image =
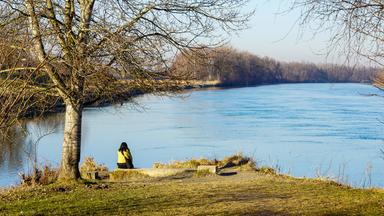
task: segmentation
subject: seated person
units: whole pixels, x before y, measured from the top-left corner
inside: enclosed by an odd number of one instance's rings
[[[117,153],[118,155],[118,159],[117,164],[118,168],[123,169],[132,169],[134,168],[132,160],[132,156],[128,147],[127,143],[126,142],[122,142],[120,147]]]

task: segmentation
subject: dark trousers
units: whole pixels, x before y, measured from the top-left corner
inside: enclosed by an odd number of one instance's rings
[[[127,160],[127,162],[125,163],[117,163],[118,168],[121,169],[133,169],[134,167],[132,161],[133,160]]]

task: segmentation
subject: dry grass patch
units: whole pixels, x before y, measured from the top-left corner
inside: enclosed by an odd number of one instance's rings
[[[212,165],[216,166],[220,169],[231,168],[235,168],[239,170],[246,171],[258,171],[255,160],[250,157],[244,155],[240,153],[237,154],[228,157],[226,157],[221,160],[214,159],[212,160],[204,158],[198,159],[193,159],[186,161],[174,161],[170,163],[162,164],[164,163],[154,163],[153,168],[188,168],[195,169],[199,166],[204,165]]]
[[[193,159],[186,161],[173,161],[169,163],[164,164],[162,163],[158,163],[158,162],[153,164],[153,168],[185,168],[196,169],[198,166],[203,165],[217,165],[217,161],[215,160],[210,160],[203,158],[201,159]]]
[[[200,177],[211,176],[215,175],[215,174],[211,172],[211,171],[207,169],[202,169],[204,170],[197,170],[195,174],[196,177]]]

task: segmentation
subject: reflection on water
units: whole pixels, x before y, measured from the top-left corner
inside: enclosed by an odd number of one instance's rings
[[[382,111],[384,102],[382,98],[363,96],[367,94],[381,94],[379,90],[367,85],[353,84],[288,84],[232,89],[193,91],[185,98],[165,98],[147,95],[136,99],[146,109],[138,111],[127,104],[122,106],[98,108],[87,108],[83,115],[82,157],[93,156],[97,162],[106,164],[110,169],[116,168],[116,151],[122,141],[126,141],[131,149],[136,167],[150,167],[153,162],[168,162],[172,160],[180,160],[196,157],[220,158],[240,151],[255,158],[259,164],[278,166],[282,172],[298,176],[327,176],[359,186],[370,185],[384,187],[384,173],[380,150],[383,146],[384,128],[379,120],[384,118]],[[2,155],[0,163],[0,185],[7,185],[17,182],[17,171],[28,170],[28,158],[33,158],[36,147],[39,162],[58,166],[61,156],[61,145],[63,138],[63,114],[58,114],[39,120],[32,121],[27,124],[29,135],[23,136],[14,131],[13,141],[1,144]],[[56,128],[56,132],[50,135],[52,128]],[[47,134],[41,139],[37,138]]]
[[[6,170],[16,170],[23,166],[24,158],[24,149],[25,147],[24,142],[26,135],[22,130],[13,128],[6,131],[0,132],[0,172],[6,172]]]

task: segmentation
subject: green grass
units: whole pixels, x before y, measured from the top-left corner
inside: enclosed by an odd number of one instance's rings
[[[297,179],[289,177],[255,172],[238,172],[237,174],[228,176],[216,176],[154,179],[137,179],[124,183],[104,183],[92,184],[88,183],[66,184],[57,183],[46,186],[17,188],[0,192],[0,215],[30,215],[43,214],[66,215],[198,215],[234,215],[255,214],[268,215],[272,214],[329,215],[378,215],[384,213],[384,194],[382,190],[371,190],[355,189],[330,182],[306,179]]]

